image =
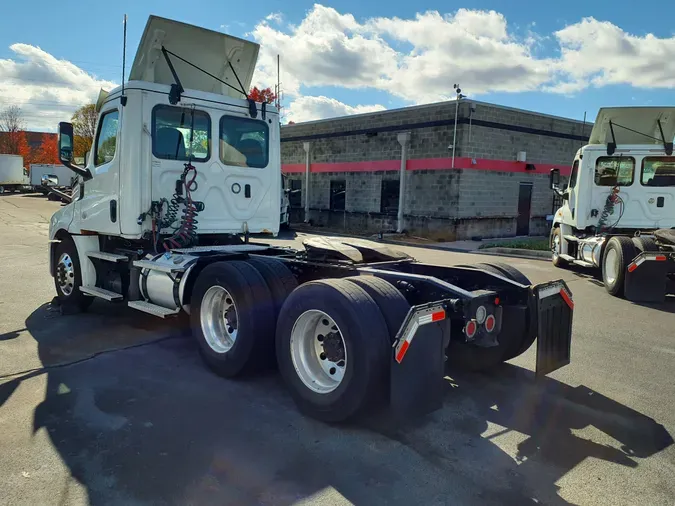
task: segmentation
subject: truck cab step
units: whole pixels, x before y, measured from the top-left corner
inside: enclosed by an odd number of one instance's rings
[[[570,235],[564,235],[565,240],[566,240],[569,242],[578,242],[578,238],[576,236]]]
[[[129,307],[161,318],[164,318],[168,316],[176,315],[180,310],[178,309],[174,310],[165,308],[161,306],[150,303],[146,301],[129,301],[128,304]]]
[[[180,265],[169,265],[157,263],[149,260],[138,260],[133,262],[133,266],[145,269],[154,270],[167,273],[181,272],[185,272],[185,267]]]
[[[91,251],[86,253],[89,258],[95,258],[111,262],[128,261],[128,257],[125,255],[121,255],[107,252],[97,251]]]
[[[558,256],[562,259],[568,262],[575,262],[576,258],[572,256],[567,254],[562,254],[562,253]]]
[[[572,262],[576,265],[578,265],[584,267],[594,267],[596,266],[592,263],[581,260],[575,260]]]
[[[123,295],[116,292],[97,287],[80,286],[80,291],[87,295],[96,297],[101,298],[108,301],[118,301],[123,299]]]

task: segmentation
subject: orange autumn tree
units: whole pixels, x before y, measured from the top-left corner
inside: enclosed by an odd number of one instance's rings
[[[265,102],[269,104],[273,103],[277,97],[275,93],[269,87],[262,90],[254,86],[249,93],[249,98],[255,100],[253,101],[261,103]]]
[[[35,151],[33,163],[48,164],[60,164],[58,156],[57,136],[52,134],[43,134],[41,144]]]
[[[33,153],[33,151],[28,143],[25,131],[17,132],[16,143],[17,141],[16,154],[17,154],[23,157],[23,164],[26,169],[30,169],[30,164],[35,163]]]

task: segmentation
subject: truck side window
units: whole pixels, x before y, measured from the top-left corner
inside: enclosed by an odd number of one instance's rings
[[[576,186],[578,176],[579,160],[575,160],[572,169],[568,188],[573,190]]]
[[[596,162],[595,175],[595,184],[598,186],[628,186],[632,185],[634,178],[635,161],[633,157],[617,156],[611,157],[599,157]]]
[[[245,167],[262,168],[267,167],[269,160],[269,129],[267,124],[263,121],[240,117],[230,116],[222,116],[220,123],[220,158],[223,164]]]
[[[152,144],[153,154],[156,158],[170,160],[182,160],[186,161],[191,157],[194,161],[205,162],[210,158],[210,141],[211,123],[210,116],[206,112],[187,108],[158,105],[153,108],[152,121],[153,128],[152,135]],[[192,141],[190,145],[190,135],[193,126]],[[194,120],[192,116],[194,112]]]
[[[642,162],[641,184],[645,186],[658,187],[671,187],[675,186],[675,157],[645,157]]]
[[[104,113],[101,119],[96,141],[95,155],[95,167],[112,161],[115,155],[119,117],[119,111],[116,109],[111,111]]]

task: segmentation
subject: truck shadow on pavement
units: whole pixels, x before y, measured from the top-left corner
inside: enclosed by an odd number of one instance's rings
[[[89,315],[51,316],[45,305],[34,312],[25,323],[35,340],[44,369],[31,371],[0,386],[0,406],[20,383],[38,375],[47,374],[46,392],[34,409],[33,431],[45,430],[73,479],[86,488],[90,504],[236,504],[289,505],[309,497],[343,498],[355,504],[514,504],[568,504],[558,493],[557,481],[589,457],[630,469],[674,443],[668,431],[654,420],[585,387],[572,387],[550,378],[535,383],[531,371],[507,363],[492,374],[453,374],[448,384],[443,408],[411,425],[395,425],[383,414],[355,424],[332,426],[300,416],[276,373],[235,381],[220,379],[204,368],[193,340],[184,338],[185,326],[161,321],[121,308],[99,308],[95,303]],[[599,443],[574,434],[592,426],[619,444]],[[66,489],[54,492],[54,503],[68,502]]]

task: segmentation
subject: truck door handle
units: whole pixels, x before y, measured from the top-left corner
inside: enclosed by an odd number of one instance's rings
[[[250,184],[246,184],[244,187],[245,198],[251,198],[251,188]]]
[[[664,198],[665,197],[661,196],[657,198],[657,207],[661,208],[664,207]]]

